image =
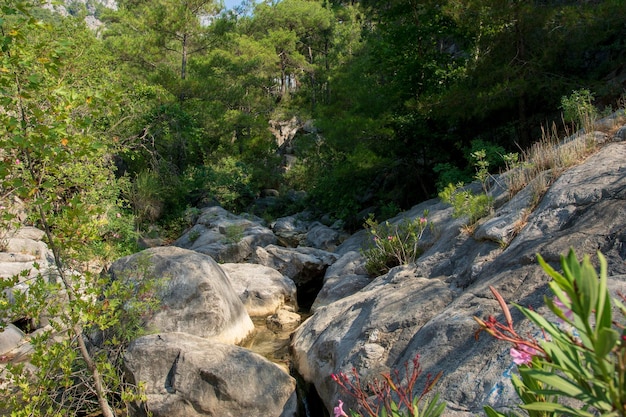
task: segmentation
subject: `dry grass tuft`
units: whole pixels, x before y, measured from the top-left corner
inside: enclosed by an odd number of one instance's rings
[[[521,161],[518,166],[508,171],[505,176],[508,189],[511,196],[515,195],[529,184],[533,184],[533,193],[538,201],[554,179],[564,170],[579,163],[598,149],[592,134],[573,136],[564,142],[559,139],[556,124],[553,123],[550,129],[542,127],[542,138],[521,154]]]

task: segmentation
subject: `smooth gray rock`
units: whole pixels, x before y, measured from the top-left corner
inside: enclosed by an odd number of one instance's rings
[[[303,246],[307,246],[332,252],[347,238],[347,235],[338,231],[319,222],[312,222],[307,231]]]
[[[295,380],[277,365],[241,347],[209,341],[183,333],[162,333],[142,337],[132,342],[125,354],[125,365],[132,381],[145,383],[147,406],[154,417],[196,417],[213,416],[230,417],[253,416],[276,417],[294,417],[296,412],[295,391]],[[135,406],[132,416],[144,416],[142,407]]]
[[[279,309],[276,313],[272,315],[267,317],[266,322],[268,329],[278,331],[287,331],[296,329],[302,320],[300,315],[294,311],[290,311],[283,309]]]
[[[222,269],[226,272],[231,281],[234,290],[238,294],[248,313],[252,317],[264,317],[275,313],[278,309],[284,305],[290,305],[297,308],[296,287],[293,281],[274,269],[262,265],[250,264],[239,264],[227,263],[221,265]]]
[[[311,311],[314,312],[320,308],[333,302],[354,294],[369,284],[373,279],[366,275],[344,275],[325,278],[323,287],[319,292],[311,307]]]
[[[109,269],[116,279],[142,279],[143,274],[136,274],[146,265],[151,276],[164,281],[163,286],[158,293],[161,303],[157,311],[146,319],[145,327],[151,331],[165,332],[182,332],[224,343],[239,343],[249,335],[254,326],[241,301],[235,292],[229,279],[219,265],[210,257],[197,252],[175,247],[160,247],[146,250],[117,260]]]
[[[292,349],[294,365],[306,381],[312,382],[329,410],[335,405],[339,395],[338,386],[330,380],[330,375],[339,371],[350,373],[354,366],[364,375],[374,375],[387,370],[386,363],[390,363],[401,352],[417,329],[424,325],[453,299],[453,293],[441,280],[418,277],[412,268],[399,267],[392,269],[389,274],[377,278],[359,292],[330,304],[316,309],[315,314],[302,324],[293,335]]]

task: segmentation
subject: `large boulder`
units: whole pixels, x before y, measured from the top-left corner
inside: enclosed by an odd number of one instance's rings
[[[337,300],[344,298],[357,292],[370,283],[372,279],[368,274],[365,267],[365,259],[359,252],[353,251],[349,251],[344,254],[333,264],[326,271],[323,281],[323,285],[316,297],[311,307],[311,311],[315,311],[322,306],[327,305]]]
[[[8,231],[6,235],[2,237],[1,241],[2,249],[0,253],[0,277],[4,278],[8,278],[19,274],[28,269],[29,273],[25,276],[31,277],[40,273],[45,274],[49,266],[54,263],[52,253],[47,246],[42,240],[44,236],[44,232],[36,228],[28,226],[25,226],[15,230]],[[37,264],[38,268],[33,267]],[[24,275],[20,281],[23,281]]]
[[[263,226],[262,220],[254,217],[250,218],[235,215],[218,206],[204,208],[194,226],[185,232],[185,234],[175,241],[173,245],[209,255],[218,262],[223,263],[229,262],[233,263],[242,262],[249,258],[254,251],[256,247],[261,247],[278,242],[276,237],[269,228]]]
[[[28,293],[32,280],[40,274],[44,279],[52,281],[58,279],[58,274],[55,266],[52,252],[43,240],[44,232],[36,228],[28,226],[22,226],[15,230],[7,230],[5,235],[0,240],[2,252],[0,252],[0,279],[8,279],[17,277],[16,285],[4,289],[4,295],[9,303],[14,302],[15,293]],[[27,317],[13,317],[12,321],[28,320],[33,330],[47,322],[47,317]]]
[[[330,375],[339,371],[349,373],[354,366],[364,375],[387,371],[385,364],[394,362],[398,354],[411,338],[415,330],[426,324],[441,310],[453,300],[453,292],[442,281],[416,277],[415,272],[412,268],[397,267],[387,275],[379,277],[357,293],[316,309],[315,314],[299,327],[293,336],[292,349],[294,365],[305,381],[313,382],[317,391],[329,410],[336,402],[339,387],[331,380]]]
[[[250,262],[264,265],[277,270],[282,274],[292,279],[296,285],[299,305],[307,307],[311,305],[316,295],[322,286],[325,272],[329,265],[336,261],[337,256],[330,252],[308,247],[286,248],[273,245],[269,245],[263,248],[261,247],[256,248],[254,256],[250,257]]]
[[[275,417],[294,417],[296,408],[295,380],[277,365],[241,347],[206,340],[183,333],[169,333],[144,336],[132,342],[125,354],[125,365],[131,380],[144,383],[147,400],[145,405],[153,417],[199,417],[212,416],[231,417],[252,416]],[[132,415],[136,417],[145,415],[143,406],[135,406]]]
[[[552,185],[532,213],[522,217],[516,217],[516,212],[525,206],[524,195],[498,207],[501,217],[517,223],[516,230],[509,229],[498,220],[485,222],[476,229],[482,240],[459,230],[463,220],[451,218],[451,209],[434,200],[422,203],[402,216],[416,218],[427,208],[436,227],[425,238],[426,250],[413,266],[398,267],[351,295],[335,300],[328,298],[293,336],[294,366],[314,386],[329,411],[341,397],[349,405],[349,400],[330,379],[330,375],[340,371],[349,372],[355,365],[365,381],[391,369],[403,369],[404,364],[420,354],[424,373],[445,372],[436,388],[448,403],[446,415],[471,416],[481,413],[484,403],[503,409],[519,402],[509,379],[515,367],[507,351],[511,347],[484,334],[476,340],[477,326],[472,317],[498,316],[501,312],[488,286],[494,286],[508,301],[541,310],[544,296],[549,294],[548,277],[537,264],[535,254],[539,253],[557,269],[560,256],[573,247],[577,254],[603,252],[608,261],[611,288],[624,288],[626,233],[624,227],[626,223],[626,143],[610,143],[577,166],[566,170]],[[513,309],[513,317],[519,334],[538,333]],[[336,253],[345,254],[355,250],[364,237],[361,233],[348,240]],[[353,279],[355,268],[346,268],[346,279]]]
[[[341,242],[347,238],[345,232],[340,232],[338,228],[329,227],[317,221],[312,221],[312,214],[306,211],[297,214],[280,218],[275,221],[271,224],[271,229],[278,239],[279,245],[287,247],[295,247],[302,246],[325,250],[330,252],[334,251]]]
[[[148,274],[153,278],[162,280],[163,286],[159,290],[158,297],[161,303],[156,312],[146,319],[146,326],[150,331],[167,332],[182,332],[224,343],[238,343],[244,340],[254,328],[253,324],[243,304],[235,292],[229,279],[219,265],[209,256],[193,251],[175,247],[157,247],[119,259],[109,269],[116,279],[141,279],[146,274],[140,272],[147,268]]]
[[[284,305],[290,305],[297,309],[296,287],[293,281],[274,269],[262,265],[250,264],[239,264],[227,263],[221,265],[222,269],[226,272],[230,279],[234,290],[238,294],[248,313],[252,317],[264,317],[276,313],[278,309]]]

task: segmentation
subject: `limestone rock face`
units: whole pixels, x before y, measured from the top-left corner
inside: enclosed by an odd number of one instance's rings
[[[518,303],[541,311],[544,295],[549,295],[548,277],[535,261],[537,252],[558,270],[560,255],[573,248],[579,256],[600,251],[607,257],[611,291],[625,287],[626,203],[626,142],[608,144],[579,165],[561,173],[531,214],[520,216],[520,211],[528,207],[526,194],[498,204],[493,218],[482,220],[473,236],[461,231],[462,219],[452,219],[452,209],[435,200],[424,202],[390,222],[419,217],[426,208],[435,227],[424,236],[425,251],[413,266],[397,267],[359,290],[352,282],[358,279],[358,258],[353,254],[366,237],[363,233],[355,234],[336,250],[346,265],[327,277],[313,315],[295,333],[292,342],[295,367],[305,380],[314,384],[327,409],[331,410],[340,398],[350,406],[349,400],[330,379],[330,374],[356,367],[365,379],[393,369],[400,369],[418,353],[425,373],[445,372],[436,389],[448,403],[447,415],[468,417],[480,414],[485,403],[503,409],[519,403],[509,379],[515,368],[508,354],[510,346],[485,334],[476,340],[474,316],[482,318],[501,314],[498,305],[488,288],[493,285],[509,303]],[[513,310],[517,333],[536,332],[520,314]],[[333,296],[333,288],[341,289],[341,279],[348,281],[346,295]],[[516,231],[509,227],[511,222],[516,223]]]
[[[416,329],[424,325],[453,299],[453,292],[441,281],[417,277],[412,269],[399,267],[392,270],[388,275],[377,278],[359,292],[317,309],[312,317],[303,323],[294,334],[292,346],[294,365],[306,381],[313,381],[319,394],[327,403],[327,408],[334,403],[337,387],[330,378],[331,374],[341,371],[349,373],[354,366],[362,373],[375,375],[386,370],[384,364],[391,362],[408,342]]]
[[[224,343],[238,343],[245,339],[253,329],[253,324],[242,303],[232,286],[230,281],[219,265],[210,257],[197,252],[175,247],[161,247],[150,249],[118,260],[109,268],[117,279],[128,279],[130,271],[136,270],[139,265],[146,264],[154,277],[164,279],[164,284],[159,294],[161,302],[159,310],[146,320],[146,328],[163,333],[170,332],[182,332]]]
[[[295,312],[284,309],[279,309],[276,313],[272,315],[267,317],[266,322],[268,329],[278,331],[286,331],[295,330],[301,322],[301,316]]]
[[[315,299],[311,307],[311,311],[315,311],[319,308],[332,302],[353,294],[369,284],[372,280],[365,268],[365,260],[359,252],[353,251],[349,251],[344,254],[333,264],[327,270],[324,277],[324,283],[322,288]]]
[[[296,286],[300,305],[308,307],[307,300],[312,300],[322,286],[324,274],[329,265],[336,261],[337,257],[333,253],[309,247],[286,248],[273,245],[269,245],[263,248],[260,247],[256,248],[254,256],[250,257],[250,262],[264,265],[277,270],[282,274],[292,279]]]
[[[319,222],[313,222],[309,227],[304,244],[304,246],[312,247],[332,252],[336,249],[339,244],[347,237],[338,231]]]
[[[220,266],[228,275],[235,291],[239,296],[245,307],[248,313],[252,317],[264,317],[275,313],[278,309],[284,305],[289,305],[297,308],[296,287],[293,281],[274,269],[262,265],[250,264],[239,264],[227,263]]]
[[[147,395],[147,407],[154,417],[195,417],[218,416],[229,417],[252,416],[277,417],[294,417],[296,412],[295,381],[277,365],[241,347],[214,342],[182,333],[145,335],[131,343],[125,355],[125,365],[133,381],[144,381]],[[142,407],[135,407],[133,415],[142,416]]]
[[[14,302],[16,292],[24,293],[28,292],[31,280],[40,274],[46,279],[53,280],[57,278],[57,274],[52,252],[42,240],[44,232],[36,228],[28,226],[23,226],[15,230],[5,231],[2,237],[2,252],[0,252],[0,279],[18,276],[17,284],[10,288],[5,289],[4,292],[8,302]],[[39,317],[34,320],[39,324],[45,323],[48,319],[44,317]],[[27,317],[16,317],[15,320]]]

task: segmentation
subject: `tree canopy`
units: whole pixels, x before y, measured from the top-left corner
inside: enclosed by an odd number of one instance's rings
[[[378,213],[398,211],[434,195],[443,178],[468,176],[469,155],[478,145],[518,152],[539,138],[542,125],[560,120],[560,98],[584,87],[594,93],[598,106],[613,104],[624,92],[624,84],[610,82],[610,75],[623,69],[625,44],[623,0],[571,1],[431,0],[354,1],[282,0],[247,4],[245,9],[228,11],[216,0],[171,1],[120,0],[116,10],[98,8],[98,16],[104,23],[96,37],[73,47],[81,50],[58,78],[85,86],[95,82],[121,93],[106,105],[122,113],[98,119],[105,134],[121,145],[113,154],[117,176],[126,176],[133,184],[131,206],[144,221],[172,221],[188,208],[213,199],[233,210],[244,210],[263,188],[306,190],[310,205],[344,220],[368,208]],[[316,133],[300,134],[289,152],[294,152],[298,162],[288,168],[280,162],[283,153],[267,128],[270,122],[294,119],[302,124],[311,120]],[[55,35],[60,43],[78,38],[68,28],[81,24],[84,11],[65,17],[41,11],[45,19],[57,22]],[[147,215],[144,207],[159,207]],[[103,63],[94,68],[87,61]]]

